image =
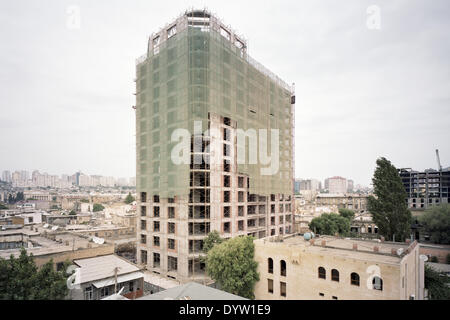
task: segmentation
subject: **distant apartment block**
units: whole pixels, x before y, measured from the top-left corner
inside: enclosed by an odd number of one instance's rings
[[[298,186],[298,191],[320,191],[321,187],[321,183],[319,180],[313,179],[296,179],[295,181]]]
[[[325,189],[326,189],[331,193],[346,193],[348,189],[347,180],[348,179],[339,176],[335,176],[333,177],[327,178],[325,181]]]
[[[354,191],[354,181],[349,179],[348,181],[347,179],[347,192],[351,193],[352,192]]]
[[[409,208],[413,210],[425,210],[432,206],[441,204],[442,203],[450,203],[450,168],[448,168],[438,171],[432,169],[426,170],[423,172],[415,171],[409,168],[402,169],[399,169],[399,174],[401,178],[407,194],[407,198],[406,200]]]
[[[291,233],[293,218],[293,116],[295,99],[293,89],[271,72],[248,56],[246,41],[208,12],[194,10],[186,13],[149,38],[147,54],[138,59],[136,70],[136,124],[138,232],[138,261],[152,271],[184,282],[208,280],[201,257],[204,239],[210,231],[216,230],[225,238],[243,235],[251,235],[257,238]],[[279,169],[274,175],[262,175],[260,164],[237,163],[237,130],[253,129],[278,130],[280,146]],[[175,144],[171,139],[175,130],[182,128],[190,132],[190,163],[175,164],[170,157]],[[194,129],[200,122],[201,132],[196,134]],[[219,132],[218,136],[213,136],[212,131]]]

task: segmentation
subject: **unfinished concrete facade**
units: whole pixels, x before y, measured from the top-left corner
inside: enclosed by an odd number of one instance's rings
[[[216,230],[225,238],[249,234],[257,238],[291,233],[293,229],[293,117],[295,100],[293,89],[248,56],[246,42],[207,11],[189,11],[150,38],[147,55],[137,61],[137,103],[136,107],[138,240],[137,253],[138,262],[154,272],[185,282],[191,281],[208,282],[204,265],[201,260],[204,239],[210,231]],[[237,129],[254,129],[279,130],[279,170],[273,175],[261,175],[261,164],[247,164],[238,161]],[[195,134],[190,135],[189,163],[175,164],[171,157],[174,145],[173,134],[178,129],[185,129]],[[201,131],[196,133],[195,129],[200,123]]]

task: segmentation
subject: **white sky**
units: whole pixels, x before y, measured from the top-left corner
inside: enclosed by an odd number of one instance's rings
[[[398,167],[410,167],[420,170],[431,167],[436,168],[435,149],[439,148],[443,167],[450,165],[450,51],[449,30],[450,2],[446,0],[403,0],[367,1],[363,0],[259,1],[115,1],[107,0],[85,1],[30,1],[0,1],[0,151],[0,171],[21,169],[46,171],[53,174],[74,173],[77,169],[92,175],[135,176],[135,140],[134,95],[135,59],[145,53],[147,37],[190,7],[207,8],[248,39],[250,55],[286,81],[296,85],[296,177],[323,179],[338,174],[358,182],[369,186],[377,157],[385,156]],[[381,30],[371,30],[366,26],[368,5],[377,5],[381,10]],[[80,8],[81,25],[79,29],[69,29],[67,8],[73,4]]]

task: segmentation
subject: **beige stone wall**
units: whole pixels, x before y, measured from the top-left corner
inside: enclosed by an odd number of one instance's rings
[[[66,262],[67,260],[72,261],[78,259],[82,259],[105,255],[114,254],[114,245],[107,244],[97,247],[89,248],[85,248],[72,251],[68,251],[60,253],[49,254],[37,256],[33,256],[37,266],[39,267],[43,265],[52,259],[53,259],[54,267],[57,263]]]
[[[397,299],[407,299],[412,294],[417,294],[416,289],[417,279],[416,260],[417,248],[402,259],[392,256],[386,259],[386,255],[381,255],[377,263],[377,254],[373,254],[373,259],[363,259],[356,251],[354,255],[349,250],[344,256],[327,248],[315,247],[286,246],[281,243],[255,241],[255,258],[258,263],[258,271],[260,275],[260,280],[255,287],[255,297],[259,300],[263,299],[274,300],[284,299],[301,300],[333,299],[335,297],[340,300],[355,300],[368,299],[372,300]],[[383,291],[375,290],[368,287],[368,283],[371,284],[371,277],[378,268],[383,282]],[[350,275],[353,271],[360,275],[360,286],[351,285]],[[286,278],[280,275],[280,260],[286,260],[287,272]],[[280,282],[285,282],[287,287],[287,294],[286,298],[280,296]],[[326,271],[326,279],[318,279],[318,267],[324,267]],[[331,269],[337,269],[339,273],[339,282],[331,280]],[[268,273],[268,257],[273,258],[273,274]],[[274,293],[268,293],[268,279],[273,279]],[[408,274],[405,280],[408,288],[402,288],[402,270]],[[398,263],[392,263],[396,258]]]

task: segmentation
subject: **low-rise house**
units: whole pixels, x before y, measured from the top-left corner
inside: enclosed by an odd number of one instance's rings
[[[115,255],[106,255],[85,259],[74,260],[74,264],[79,268],[75,274],[73,288],[70,292],[70,297],[75,300],[99,300],[112,295],[118,292],[122,289],[122,295],[128,299],[135,299],[143,296],[144,280],[144,276],[138,267]]]

